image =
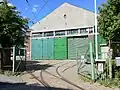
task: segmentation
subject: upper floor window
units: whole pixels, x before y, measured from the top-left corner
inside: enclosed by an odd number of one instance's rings
[[[88,33],[88,32],[87,28],[81,28],[80,30],[80,34]]]
[[[44,37],[50,36],[54,36],[53,31],[49,32],[44,32]]]
[[[58,36],[65,35],[65,31],[56,31],[55,34],[55,36]]]
[[[73,30],[68,30],[67,33],[67,35],[78,34],[78,29],[71,29]]]
[[[38,32],[36,33],[32,33],[32,37],[42,37],[42,32]]]

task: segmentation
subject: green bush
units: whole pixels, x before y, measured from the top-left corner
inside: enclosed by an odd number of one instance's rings
[[[112,60],[112,70],[113,78],[116,78],[120,80],[120,67],[116,66],[116,64],[115,60]]]

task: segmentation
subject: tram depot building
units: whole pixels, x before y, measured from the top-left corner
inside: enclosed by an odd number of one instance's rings
[[[76,58],[80,58],[81,56],[84,58],[89,59],[89,41],[91,40],[93,44],[93,52],[95,48],[94,28],[95,23],[94,20],[95,19],[94,14],[92,11],[89,11],[84,9],[67,3],[63,3],[61,6],[56,9],[51,13],[45,17],[35,24],[32,25],[29,30],[30,37],[29,38],[27,41],[27,58],[31,59],[32,60],[76,60]],[[103,41],[98,34],[98,43],[103,43]],[[101,51],[102,50],[98,50],[100,54]]]

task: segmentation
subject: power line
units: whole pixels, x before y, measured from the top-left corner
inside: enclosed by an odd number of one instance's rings
[[[35,14],[33,13],[32,8],[28,0],[26,0],[27,3],[30,8],[31,11],[34,17],[34,20],[35,18],[37,22],[38,20]]]
[[[43,4],[43,5],[38,11],[37,15],[35,16],[39,16],[38,15],[44,8],[48,3],[50,0],[46,0],[48,1],[43,0],[46,2]],[[32,21],[34,19],[33,17]]]
[[[44,4],[38,11],[37,15],[36,16],[41,12],[43,8],[47,5],[50,0],[47,0]]]

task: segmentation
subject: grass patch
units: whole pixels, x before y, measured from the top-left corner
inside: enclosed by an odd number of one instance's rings
[[[6,70],[0,70],[0,74],[2,74],[8,76],[21,76],[22,74],[22,72],[14,72]]]
[[[120,88],[120,79],[114,78],[116,79],[110,79],[102,80],[98,80],[98,84],[99,82],[102,86],[103,85],[107,87],[114,88]]]
[[[79,75],[79,79],[85,82],[92,82],[92,80],[86,76],[82,75]]]
[[[106,87],[113,88],[120,88],[120,79],[116,78],[112,79],[98,80],[94,82],[95,81],[93,81],[89,78],[85,76],[81,75],[79,75],[79,79],[85,82],[90,82],[91,84],[96,82],[97,83],[98,83]]]

